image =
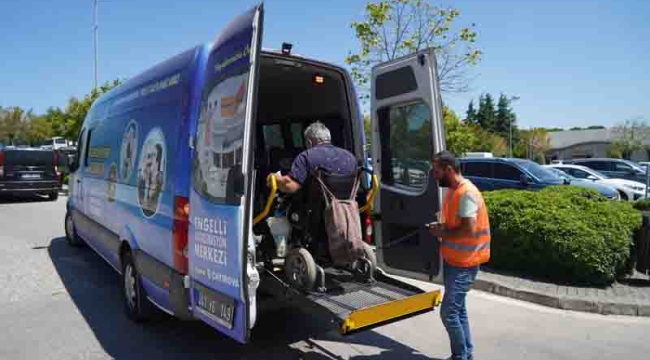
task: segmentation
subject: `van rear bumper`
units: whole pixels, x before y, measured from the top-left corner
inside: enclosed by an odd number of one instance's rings
[[[13,193],[46,193],[57,192],[61,190],[61,186],[58,181],[13,181],[11,182],[0,182],[0,194]]]

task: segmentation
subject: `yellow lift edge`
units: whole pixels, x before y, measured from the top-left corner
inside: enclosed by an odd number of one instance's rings
[[[382,304],[354,311],[343,321],[339,330],[341,334],[345,334],[394,319],[437,307],[440,303],[442,298],[440,289],[430,292],[414,295],[401,300],[397,300]]]

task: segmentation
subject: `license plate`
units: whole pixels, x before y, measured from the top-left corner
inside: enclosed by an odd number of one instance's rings
[[[195,301],[199,311],[219,324],[229,329],[233,329],[235,300],[211,290],[200,284],[194,283],[194,289]]]
[[[40,179],[41,177],[41,175],[39,174],[23,174],[22,177],[24,179]]]

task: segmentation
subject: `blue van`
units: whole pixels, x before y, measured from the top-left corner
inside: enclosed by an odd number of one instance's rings
[[[431,310],[440,302],[440,291],[427,292],[390,277],[387,273],[439,282],[442,274],[437,242],[422,225],[433,220],[440,207],[441,191],[429,173],[424,176],[402,164],[429,162],[433,153],[444,149],[441,104],[433,50],[425,50],[373,68],[371,89],[373,184],[360,190],[362,212],[374,204],[372,228],[378,252],[366,251],[364,271],[368,277],[360,277],[352,270],[315,262],[306,240],[309,234],[293,230],[285,257],[278,248],[269,250],[260,245],[259,225],[282,216],[294,221],[299,215],[281,209],[291,197],[276,195],[270,173],[289,170],[295,156],[305,149],[302,137],[305,126],[320,120],[331,130],[333,143],[354,152],[361,164],[365,163],[363,122],[350,75],[341,67],[293,55],[288,44],[279,51],[262,51],[263,7],[261,3],[232,21],[211,43],[194,47],[139,74],[96,100],[84,121],[78,140],[78,153],[71,165],[70,188],[65,224],[67,239],[72,246],[87,244],[122,275],[126,314],[136,322],[145,319],[156,308],[181,319],[198,319],[239,342],[247,343],[256,322],[260,293],[292,298],[312,312],[335,320],[343,334]],[[296,287],[296,278],[319,282],[317,287]]]
[[[460,159],[462,175],[469,179],[482,191],[487,191],[505,189],[515,189],[538,190],[548,186],[559,185],[563,185],[565,181],[553,173],[534,162],[526,159],[506,158],[465,158]]]

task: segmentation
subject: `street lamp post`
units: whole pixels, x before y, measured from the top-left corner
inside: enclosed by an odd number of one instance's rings
[[[509,157],[511,158],[513,157],[512,142],[512,126],[513,118],[511,115],[509,118]],[[509,99],[508,103],[511,104],[515,101],[519,100],[519,96],[514,96]]]
[[[97,89],[98,79],[98,38],[97,34],[98,30],[98,0],[94,0],[94,7],[93,36],[94,42],[93,40],[94,54],[94,89]]]

